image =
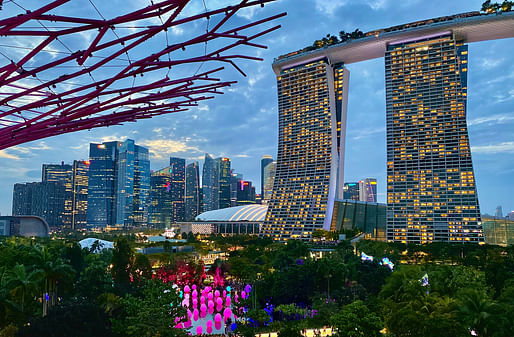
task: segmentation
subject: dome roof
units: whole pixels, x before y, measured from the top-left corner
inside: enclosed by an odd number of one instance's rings
[[[94,243],[98,241],[98,247],[96,247],[96,251],[94,253],[100,252],[101,250],[106,249],[113,249],[113,242],[108,241],[95,238],[87,238],[80,241],[79,240],[79,245],[83,248],[91,249],[92,248]]]
[[[201,221],[243,221],[260,222],[264,221],[268,207],[267,205],[253,204],[249,205],[246,205],[215,210],[205,212],[198,215],[194,220]]]

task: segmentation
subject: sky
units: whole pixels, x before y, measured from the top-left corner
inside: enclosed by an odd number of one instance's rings
[[[479,10],[483,1],[461,0],[446,1],[396,0],[279,0],[262,8],[247,9],[231,19],[226,27],[243,24],[282,12],[288,15],[275,21],[283,27],[255,41],[267,45],[268,49],[243,48],[240,52],[264,58],[262,62],[243,60],[237,63],[246,72],[247,78],[228,67],[219,74],[223,80],[234,80],[238,82],[213,99],[202,103],[186,112],[165,115],[124,125],[66,134],[24,144],[0,151],[0,214],[5,215],[11,214],[13,184],[20,182],[40,181],[42,163],[70,163],[74,160],[88,159],[89,143],[130,138],[138,144],[149,148],[151,157],[151,170],[157,170],[168,165],[170,156],[186,158],[187,162],[198,161],[202,164],[205,153],[231,158],[233,169],[255,184],[256,190],[260,191],[260,159],[267,154],[277,157],[278,117],[276,78],[271,67],[274,57],[303,48],[329,33],[337,35],[340,30],[353,31],[357,28],[364,32],[419,20],[465,12]],[[505,213],[514,209],[514,39],[506,39],[469,44],[468,94],[467,119],[481,212],[493,214],[497,205],[502,205]],[[378,178],[378,202],[385,202],[386,176],[384,58],[347,65],[350,72],[345,168],[345,181],[353,181],[368,177]],[[149,4],[149,0],[115,0],[104,2],[93,0],[101,13],[107,17],[113,17]],[[98,14],[87,0],[72,0],[56,12],[98,18]],[[204,31],[207,23],[202,22],[172,29],[167,36],[172,41],[179,41]],[[199,13],[205,10],[202,0],[191,0],[183,15]],[[64,42],[72,48],[83,48],[92,37],[84,35]],[[212,9],[238,3],[238,0],[205,0],[206,8]],[[162,48],[163,37],[148,43],[145,48],[134,52],[133,56]],[[12,2],[5,2],[0,14],[0,19],[21,12]],[[198,65],[172,69],[171,76],[179,77],[196,72]],[[5,46],[5,37],[0,39],[0,52],[16,58],[18,50]],[[39,1],[15,1],[25,8],[36,9]],[[203,63],[201,70],[214,69],[220,65]],[[204,52],[194,49],[185,51],[184,56]],[[8,41],[9,45],[26,43],[18,41]],[[56,51],[65,47],[54,45]],[[265,24],[262,28],[269,28],[272,24]],[[109,77],[109,69],[102,74]],[[0,65],[5,65],[5,59],[1,59]],[[51,52],[47,57],[56,57]]]

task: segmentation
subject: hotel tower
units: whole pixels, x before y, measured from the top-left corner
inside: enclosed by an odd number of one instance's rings
[[[282,70],[277,77],[279,114],[279,136],[276,172],[272,195],[264,224],[261,230],[261,236],[283,241],[290,239],[310,239],[312,232],[318,229],[330,230],[335,198],[342,199],[346,118],[349,72],[342,64],[333,64],[326,58],[304,62]]]
[[[436,241],[459,242],[483,242],[483,235],[466,122],[466,111],[468,52],[467,45],[455,40],[450,32],[438,35],[400,41],[388,45],[385,56],[387,141],[387,241],[422,243]]]

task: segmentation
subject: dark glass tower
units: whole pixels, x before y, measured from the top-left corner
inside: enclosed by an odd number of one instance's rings
[[[290,239],[310,239],[313,231],[320,229],[330,230],[334,201],[342,198],[346,118],[346,108],[349,73],[342,64],[331,64],[329,60],[318,58],[281,70],[277,77],[279,122],[279,131],[277,164],[273,190],[265,222],[260,235],[282,241]]]
[[[13,215],[33,215],[38,216],[46,220],[49,226],[57,228],[62,227],[62,217],[64,210],[64,203],[65,187],[62,183],[51,181],[46,181],[42,182],[37,182],[18,184],[14,184],[13,199]]]
[[[203,204],[203,212],[211,210],[215,210],[219,208],[219,172],[217,162],[210,155],[206,153],[202,173],[202,182]]]
[[[150,182],[151,187],[150,194],[149,219],[149,223],[152,227],[163,228],[169,228],[173,222],[172,215],[173,217],[173,209],[171,188],[172,182],[169,170],[164,169],[153,173],[151,173]]]
[[[72,219],[71,221],[72,229],[85,228],[86,226],[87,203],[88,191],[88,181],[89,165],[89,161],[79,161],[75,160],[73,164],[73,170],[72,189],[73,193],[72,204]]]
[[[388,45],[385,57],[387,120],[387,197],[388,201],[387,222],[387,237],[389,241],[424,243],[436,241],[459,242],[484,242],[466,121],[467,69],[467,46],[447,34],[401,41]]]
[[[198,162],[194,162],[186,166],[186,185],[185,208],[185,221],[193,221],[196,216],[200,213],[200,190],[199,167]]]
[[[89,160],[90,164],[88,176],[87,219],[87,227],[104,227],[114,225],[116,217],[115,191],[117,190],[116,179],[118,148],[122,143],[115,141],[98,144],[90,144]]]
[[[185,198],[186,180],[186,176],[185,169],[186,171],[185,159],[181,158],[170,157],[170,165],[169,167],[171,179],[171,193],[173,208],[172,217],[174,222],[180,221],[184,221],[185,217]]]
[[[72,187],[73,171],[72,165],[64,164],[64,161],[60,164],[43,164],[42,169],[42,182],[55,182],[64,186],[64,195],[58,197],[62,199],[64,204],[60,208],[63,210],[60,216],[62,227],[72,228],[72,225],[73,191]]]
[[[347,182],[349,183],[344,183],[343,192],[343,199],[348,200],[353,200],[358,201],[359,199],[359,190],[360,184],[357,182]]]
[[[273,159],[271,155],[264,155],[261,160],[261,195],[262,199],[265,199],[265,197],[264,197],[266,193],[265,188],[266,183],[265,174],[265,169],[267,165],[273,162]]]
[[[229,158],[218,158],[216,159],[218,166],[219,178],[218,182],[219,190],[219,209],[231,207],[230,192],[231,166],[231,162]]]

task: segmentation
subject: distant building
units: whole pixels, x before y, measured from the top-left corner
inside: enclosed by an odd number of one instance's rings
[[[62,183],[46,181],[44,182],[38,182],[15,184],[13,191],[13,207],[12,212],[13,216],[37,216],[43,218],[51,227],[58,228],[63,226],[62,218],[64,211],[64,205],[65,187]]]
[[[360,185],[358,182],[346,182],[348,183],[344,183],[343,192],[343,199],[346,200],[350,200],[359,201],[360,197],[359,189]]]
[[[219,175],[218,179],[219,193],[219,197],[218,201],[219,205],[218,209],[227,208],[231,206],[230,193],[231,166],[231,162],[229,158],[223,158],[217,158],[216,161],[218,165],[218,171]]]
[[[185,159],[181,158],[171,157],[170,162],[169,170],[171,177],[171,193],[173,208],[172,215],[173,213],[173,222],[184,221],[185,217],[185,204],[186,182],[186,170]]]
[[[241,174],[236,173],[232,171],[231,173],[230,184],[231,207],[233,207],[237,206],[237,201],[238,185],[239,181],[243,180],[243,175]]]
[[[199,166],[197,161],[186,166],[186,183],[185,206],[185,221],[190,221],[194,219],[200,212],[200,198],[201,194],[199,172]]]
[[[203,210],[205,211],[214,210],[219,208],[219,172],[217,162],[210,155],[206,153],[203,167],[202,178],[203,205]]]
[[[501,207],[500,205],[496,207],[495,213],[495,217],[500,218],[504,217],[503,216],[503,214],[502,205]]]
[[[61,220],[61,226],[64,227],[71,228],[72,224],[73,192],[72,182],[73,178],[73,167],[74,166],[62,163],[60,164],[42,164],[42,182],[55,182],[64,185],[64,194],[58,197],[63,200],[62,213],[60,216]]]
[[[510,220],[514,220],[514,211],[511,211],[507,216],[508,219]]]
[[[263,184],[263,194],[261,194],[261,196],[262,200],[267,202],[271,199],[273,190],[273,186],[275,178],[276,170],[276,163],[277,162],[273,161],[269,163],[264,167]]]
[[[484,229],[485,244],[505,246],[510,246],[514,245],[514,218],[510,219],[503,217],[493,217],[482,215],[482,225]]]
[[[40,217],[36,216],[0,216],[0,236],[14,236],[37,237],[49,237],[49,226],[47,222]]]
[[[171,175],[168,170],[160,170],[151,174],[150,181],[150,194],[149,217],[149,225],[153,227],[162,228],[168,228],[173,222],[173,209],[171,187],[172,183],[171,179]]]
[[[84,161],[74,160],[73,164],[72,187],[72,203],[71,226],[72,229],[85,228],[87,223],[86,219],[87,211],[88,183],[89,165],[89,161]]]
[[[264,155],[261,160],[261,182],[260,180],[261,188],[261,196],[263,196],[265,195],[265,187],[266,183],[265,170],[266,167],[273,162],[273,159],[271,155]],[[262,197],[262,199],[266,199],[263,197]]]
[[[376,203],[377,201],[377,180],[373,178],[366,178],[366,179],[359,181],[359,201],[370,202]]]
[[[256,200],[255,187],[252,186],[252,182],[250,181],[239,180],[237,184],[238,184],[237,191],[237,205],[239,206],[249,204],[255,204]]]

